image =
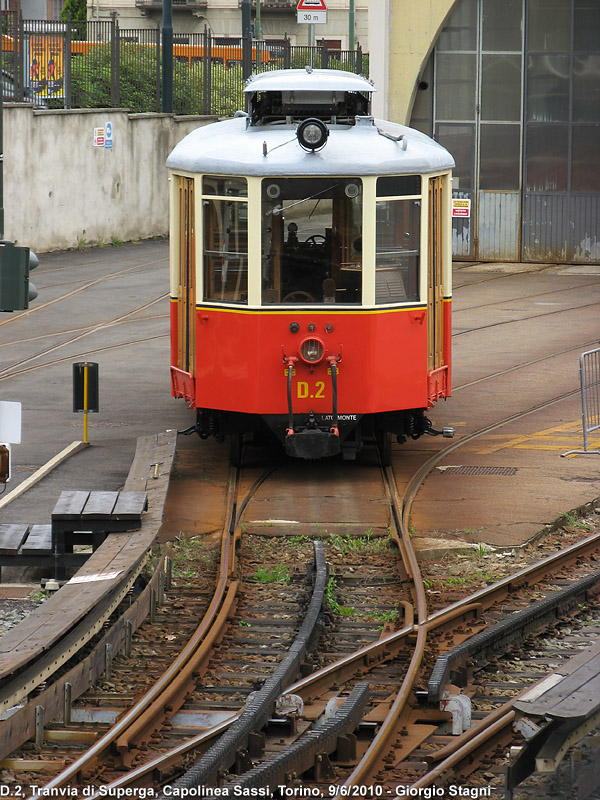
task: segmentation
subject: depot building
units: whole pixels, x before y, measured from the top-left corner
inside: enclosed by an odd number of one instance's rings
[[[416,4],[401,0],[378,0],[383,12],[370,15],[370,42],[382,41],[384,47],[370,47],[370,74],[378,90],[374,97],[375,115],[406,123],[434,137],[453,154],[456,162],[453,186],[453,255],[458,259],[555,263],[600,263],[600,2],[593,0],[429,0]]]

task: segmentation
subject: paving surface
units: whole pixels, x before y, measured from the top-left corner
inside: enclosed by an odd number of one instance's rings
[[[581,352],[600,346],[600,267],[587,265],[568,267],[531,265],[455,264],[454,278],[453,397],[430,413],[436,427],[454,425],[459,439],[495,421],[505,419],[524,409],[548,405],[473,440],[445,458],[420,492],[414,510],[412,522],[421,535],[510,547],[524,543],[566,513],[599,497],[600,455],[560,457],[566,450],[582,449],[581,398],[579,387],[579,360]],[[439,448],[439,439],[420,439],[409,448],[423,459]],[[600,446],[599,435],[591,438],[590,448]]]
[[[578,366],[580,352],[599,345],[600,266],[561,267],[538,265],[455,265],[453,397],[430,414],[435,426],[455,425],[458,438],[522,409],[566,394],[564,399],[481,437],[446,458],[425,485],[415,505],[412,523],[419,535],[429,538],[513,546],[524,542],[564,513],[599,496],[600,456],[559,457],[562,451],[582,447]],[[144,243],[44,255],[34,277],[40,295],[28,312],[0,315],[0,399],[23,403],[23,441],[13,447],[13,475],[7,493],[72,442],[83,437],[83,416],[72,412],[72,363],[87,360],[100,364],[100,412],[89,416],[90,446],[70,458],[31,489],[0,510],[1,522],[46,523],[62,489],[115,490],[122,487],[131,464],[137,437],[168,429],[183,429],[193,422],[185,403],[171,399],[169,390],[168,283],[168,244],[163,239]],[[226,445],[180,436],[179,462],[198,464],[197,484],[208,501],[203,510],[193,506],[186,510],[190,533],[208,533],[218,525],[218,507],[228,475]],[[394,468],[399,478],[449,442],[445,439],[425,438],[394,448]],[[169,536],[169,504],[185,503],[184,481],[174,481],[166,513]]]
[[[72,442],[83,438],[83,414],[73,413],[72,363],[88,360],[99,364],[99,413],[89,415],[89,447],[74,455],[23,495],[0,510],[2,522],[47,523],[61,490],[117,490],[123,486],[131,465],[138,437],[190,425],[190,413],[183,404],[169,397],[168,277],[168,245],[163,239],[144,243],[43,255],[33,278],[40,294],[27,312],[0,315],[0,399],[22,402],[22,441],[12,449],[13,477],[7,485],[7,493]]]

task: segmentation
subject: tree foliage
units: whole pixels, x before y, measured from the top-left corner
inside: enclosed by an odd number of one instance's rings
[[[111,74],[119,78],[119,106],[135,112],[160,111],[161,66],[157,61],[156,45],[121,41],[119,45],[119,65],[111,63],[111,44],[91,43],[86,53],[73,55],[71,59],[71,93],[72,107],[90,107],[105,108],[114,106],[111,94]],[[206,66],[202,58],[191,62],[175,60],[173,72],[173,100],[174,112],[178,114],[214,114],[225,117],[231,116],[238,110],[244,108],[244,81],[242,64],[231,61],[226,65],[213,61],[210,66],[210,75],[205,75]],[[328,64],[329,68],[348,69],[349,65],[331,57]],[[292,67],[305,63],[305,56],[295,55]],[[363,70],[368,67],[368,60],[363,56]],[[210,101],[205,106],[205,91]],[[320,58],[314,64],[319,67]]]
[[[66,0],[60,13],[61,19],[66,22],[69,18],[74,21],[82,21],[87,19],[87,7],[86,0]]]
[[[175,60],[173,74],[173,92],[174,112],[180,114],[196,114],[211,113],[229,117],[243,106],[243,86],[242,67],[236,64],[227,68],[220,64],[211,64],[211,108],[205,110],[204,99],[204,63],[199,61],[190,65]],[[155,47],[124,42],[120,44],[118,69],[119,79],[119,106],[135,112],[159,111],[161,71]],[[111,107],[111,47],[108,43],[91,47],[87,54],[73,56],[71,62],[71,90],[73,107]]]

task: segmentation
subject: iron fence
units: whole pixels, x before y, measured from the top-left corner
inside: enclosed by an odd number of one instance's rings
[[[2,12],[2,50],[3,96],[5,101],[25,101],[52,108],[126,108],[134,112],[153,112],[161,110],[161,27],[128,29],[121,28],[115,14],[110,20],[53,22],[24,20],[14,12]],[[173,36],[173,109],[175,114],[212,114],[230,116],[244,106],[243,90],[247,77],[253,72],[307,66],[340,69],[368,75],[368,57],[359,47],[355,50],[329,50],[324,41],[313,47],[292,46],[287,35],[279,43],[241,37],[220,39],[205,28],[203,32]]]
[[[581,454],[600,454],[600,450],[588,450],[588,435],[595,431],[600,430],[600,348],[582,353],[580,359],[580,378],[582,409],[582,420],[584,451],[573,450],[565,452],[562,456]]]

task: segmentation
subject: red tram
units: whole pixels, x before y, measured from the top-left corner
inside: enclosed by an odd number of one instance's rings
[[[251,78],[247,86],[250,112],[197,129],[176,145],[167,162],[170,180],[171,304],[171,394],[184,399],[197,412],[193,428],[201,437],[233,435],[236,441],[246,432],[270,429],[292,456],[314,459],[337,454],[353,459],[367,436],[389,444],[392,434],[400,441],[433,432],[425,411],[450,394],[451,294],[451,170],[455,163],[446,150],[423,134],[400,125],[375,119],[369,114],[372,85],[367,79],[343,71],[308,69],[267,72]]]

